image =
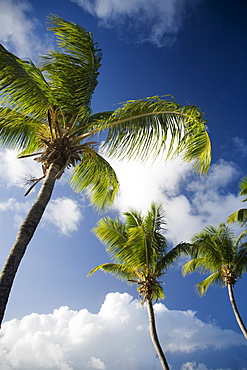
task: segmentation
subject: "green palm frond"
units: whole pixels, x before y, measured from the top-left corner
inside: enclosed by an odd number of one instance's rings
[[[125,212],[124,214],[125,218],[126,229],[129,229],[137,227],[142,225],[143,221],[143,219],[142,215],[138,212],[134,210],[130,210],[129,212]]]
[[[247,194],[247,176],[245,176],[241,181],[239,185],[240,189],[240,195],[242,196],[246,196]],[[242,200],[242,202],[243,202],[247,201],[247,197],[246,199]]]
[[[148,99],[127,101],[119,108],[107,119],[101,121],[101,128],[110,129],[105,144],[109,156],[113,155],[122,158],[139,158],[143,160],[149,157],[155,158],[166,151],[167,159],[182,153],[185,161],[195,161],[194,168],[200,173],[207,172],[210,163],[211,153],[211,147],[209,137],[206,130],[205,121],[198,108],[194,106],[181,106],[177,102],[159,98],[155,96]]]
[[[8,107],[21,113],[27,116],[31,116],[35,119],[44,119],[46,116],[48,108],[53,102],[52,92],[41,72],[32,62],[24,61],[7,51],[1,44],[0,46],[0,104],[3,106]]]
[[[175,247],[173,248],[162,257],[158,263],[157,267],[157,271],[161,271],[162,270],[166,271],[178,258],[185,255],[189,255],[191,251],[191,245],[188,243],[180,243]]]
[[[209,272],[208,268],[204,266],[204,261],[202,257],[198,257],[189,261],[185,264],[183,265],[182,270],[182,274],[185,276],[193,272],[197,271],[201,273],[205,273]]]
[[[227,222],[228,224],[233,223],[238,223],[242,226],[245,226],[247,223],[247,209],[245,208],[243,208],[236,211],[229,216],[228,217]],[[246,176],[240,181],[239,185],[240,189],[240,195],[242,196],[246,196],[247,194],[247,176]],[[242,200],[242,202],[246,202],[247,200],[247,198],[246,198]]]
[[[89,148],[88,150],[83,152],[81,156],[81,161],[73,170],[70,181],[72,189],[77,192],[87,191],[87,195],[94,206],[98,209],[103,209],[109,206],[113,201],[117,193],[119,188],[119,184],[115,172],[108,162],[98,153],[93,150]]]
[[[134,279],[138,278],[137,273],[136,275],[132,268],[130,269],[128,266],[116,263],[106,263],[101,265],[100,265],[95,268],[91,270],[87,276],[89,276],[95,272],[99,270],[101,270],[107,273],[110,273],[119,279],[123,280],[127,280],[129,282]]]
[[[244,208],[236,211],[229,216],[228,217],[227,221],[229,224],[232,223],[239,223],[243,226],[246,225],[247,221],[247,209],[245,208]]]
[[[57,38],[58,51],[51,51],[43,57],[43,65],[42,69],[49,80],[59,105],[64,111],[68,115],[76,114],[78,117],[83,119],[85,114],[84,107],[90,105],[92,95],[97,84],[98,70],[101,65],[100,63],[102,56],[101,51],[93,41],[92,34],[74,23],[66,21],[55,15],[49,16],[49,24],[48,29],[52,31],[56,34]]]
[[[235,256],[233,269],[235,273],[239,276],[242,276],[242,274],[247,272],[247,241],[240,246],[239,247],[236,253],[236,256]]]
[[[42,146],[39,135],[38,137],[36,133],[40,132],[40,135],[44,130],[43,123],[35,119],[30,116],[23,115],[22,113],[18,112],[7,107],[0,107],[0,141],[3,146],[17,149],[18,151],[24,148],[28,149],[29,153],[32,153],[41,149]]]
[[[117,219],[113,220],[109,217],[107,217],[99,220],[96,226],[92,230],[101,242],[106,245],[106,249],[108,254],[109,254],[110,258],[118,260],[118,257],[122,249],[126,243],[128,239],[127,233],[126,232],[125,225]]]
[[[225,284],[222,279],[221,274],[220,272],[215,272],[202,281],[200,283],[196,284],[196,289],[200,296],[202,296],[206,294],[209,287],[214,283],[218,283],[223,286],[225,286]]]

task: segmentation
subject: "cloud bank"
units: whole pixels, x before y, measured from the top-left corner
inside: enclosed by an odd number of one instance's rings
[[[117,0],[71,0],[81,6],[87,12],[99,19],[101,25],[105,27],[118,29],[122,33],[130,32],[132,40],[143,42],[147,41],[156,45],[159,47],[171,45],[175,42],[177,34],[184,24],[187,17],[197,11],[198,6],[205,2],[202,0],[131,0],[127,1]]]
[[[20,320],[15,319],[3,324],[0,339],[0,354],[1,370],[19,369],[32,370],[49,369],[58,370],[105,369],[110,370],[121,369],[128,370],[159,369],[160,366],[149,336],[148,319],[146,309],[141,307],[137,300],[127,293],[108,293],[98,313],[94,314],[84,308],[79,311],[74,311],[66,307],[61,307],[50,314],[45,315],[33,314],[26,316]],[[219,354],[221,350],[228,349],[234,347],[236,352],[238,346],[246,346],[245,340],[241,335],[229,330],[223,330],[211,323],[205,323],[197,318],[195,312],[187,311],[168,310],[165,305],[159,303],[154,305],[160,340],[170,362],[175,361],[177,352],[187,354],[200,350],[205,351],[209,348]],[[196,369],[192,362],[183,365],[182,369]]]

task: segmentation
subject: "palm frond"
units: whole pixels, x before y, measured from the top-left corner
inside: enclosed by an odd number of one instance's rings
[[[101,51],[93,41],[92,34],[74,23],[66,21],[55,15],[51,15],[48,19],[48,29],[52,31],[56,34],[57,38],[58,51],[51,51],[43,57],[43,65],[42,69],[49,79],[59,105],[67,115],[76,114],[79,119],[83,119],[85,115],[85,111],[84,107],[90,105],[92,95],[97,84],[98,71],[102,55]]]
[[[240,182],[239,186],[240,188],[240,195],[242,196],[246,196],[247,194],[247,176],[245,176]],[[247,201],[247,197],[246,199],[242,200],[242,202],[243,202]]]
[[[166,158],[170,158],[182,153],[185,161],[195,161],[194,168],[200,173],[207,172],[210,163],[211,153],[211,149],[210,140],[206,130],[205,121],[198,108],[194,106],[181,106],[175,100],[171,101],[166,99],[162,99],[155,96],[148,99],[127,101],[119,108],[107,119],[101,121],[101,129],[105,129],[109,128],[109,132],[105,144],[108,155],[113,155],[119,158],[139,158],[143,160],[149,157],[156,158],[159,154],[167,152]]]
[[[196,289],[200,296],[202,296],[206,294],[209,287],[214,283],[218,283],[223,286],[225,286],[225,284],[222,279],[220,272],[215,272],[202,281],[200,283],[196,284]]]
[[[88,197],[92,203],[98,210],[103,209],[111,205],[119,189],[119,184],[115,172],[108,162],[98,153],[93,150],[88,149],[88,151],[83,152],[81,156],[81,161],[73,170],[70,181],[72,189],[77,192],[81,192],[86,190]]]
[[[239,247],[237,251],[236,250],[236,255],[234,259],[233,271],[239,276],[241,277],[243,273],[246,273],[247,271],[247,242],[246,242],[239,246]]]
[[[232,223],[240,223],[243,227],[247,222],[247,209],[245,208],[244,208],[236,211],[229,216],[228,217],[227,221],[229,224]]]
[[[189,255],[191,251],[191,245],[188,243],[180,243],[175,247],[173,248],[163,256],[160,260],[157,265],[157,271],[167,271],[170,266],[180,257],[185,255]]]
[[[50,87],[44,78],[41,72],[32,62],[24,61],[20,59],[8,51],[0,44],[0,104],[3,106],[8,107],[19,112],[24,115],[33,117],[35,119],[44,119],[46,116],[48,108],[54,101]]]
[[[92,230],[101,242],[107,247],[106,249],[110,257],[114,259],[118,260],[118,256],[126,242],[127,242],[128,238],[126,231],[125,225],[117,219],[113,220],[109,217],[106,217],[99,220],[96,225]]]
[[[126,221],[125,219],[126,228],[129,229],[134,228],[140,226],[143,222],[143,218],[141,214],[137,211],[133,209],[128,212],[125,212],[124,214]]]
[[[36,133],[41,133],[44,131],[45,127],[44,123],[30,116],[26,116],[19,112],[11,109],[7,107],[0,107],[0,142],[3,146],[17,149],[18,151],[25,148],[27,153],[32,153],[41,149],[42,145],[40,138]]]
[[[195,258],[189,261],[185,264],[184,264],[182,268],[182,272],[183,276],[187,276],[186,275],[196,271],[203,273],[205,273],[209,272],[208,268],[203,265],[203,258],[201,257],[197,257],[199,258]]]
[[[126,280],[130,282],[130,280],[136,279],[137,277],[134,270],[129,268],[128,266],[116,263],[106,263],[101,265],[100,265],[95,268],[91,270],[87,276],[89,276],[93,274],[95,272],[99,270],[101,270],[107,273],[110,273],[116,277],[122,280]]]

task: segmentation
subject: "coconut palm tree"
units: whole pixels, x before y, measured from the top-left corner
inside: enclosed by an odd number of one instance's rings
[[[217,283],[224,287],[227,286],[229,296],[233,311],[239,326],[246,339],[247,339],[247,331],[239,313],[234,296],[234,287],[237,281],[247,270],[247,242],[243,240],[247,234],[247,230],[243,231],[236,239],[233,232],[225,223],[220,223],[218,228],[211,226],[204,228],[202,232],[195,234],[192,239],[192,243],[190,249],[190,253],[193,258],[182,267],[183,275],[196,271],[203,273],[211,273],[207,278],[196,285],[197,291],[201,296],[205,295],[210,285]]]
[[[161,363],[163,369],[169,369],[169,367],[159,341],[156,329],[154,312],[152,302],[164,298],[164,293],[162,283],[159,279],[162,276],[181,253],[182,248],[179,244],[176,248],[168,251],[166,240],[162,232],[165,224],[164,217],[164,212],[161,206],[158,206],[153,203],[144,218],[139,212],[132,211],[124,213],[126,220],[122,222],[117,218],[113,220],[109,217],[103,218],[99,221],[93,231],[100,241],[107,246],[106,250],[113,262],[100,265],[93,269],[88,275],[100,270],[111,273],[117,277],[131,283],[136,283],[139,294],[140,301],[142,304],[146,303],[149,318],[151,339]]]
[[[31,61],[21,60],[0,45],[0,144],[6,147],[18,149],[21,158],[31,156],[42,165],[43,175],[38,179],[30,178],[27,194],[39,181],[44,180],[37,198],[20,229],[13,247],[5,264],[0,277],[0,325],[2,320],[14,278],[21,260],[51,197],[54,185],[67,168],[72,168],[70,179],[71,186],[77,192],[85,191],[93,205],[98,209],[105,208],[111,204],[118,191],[119,185],[115,172],[99,150],[100,141],[104,141],[103,147],[108,156],[115,156],[119,158],[141,157],[144,161],[149,155],[155,157],[165,149],[169,157],[182,153],[184,160],[189,161],[194,160],[194,169],[201,173],[206,172],[210,162],[210,142],[203,117],[198,108],[194,106],[182,106],[169,96],[165,98],[153,97],[141,100],[127,101],[114,111],[98,113],[92,113],[90,106],[92,95],[96,86],[102,57],[101,51],[93,41],[92,34],[76,24],[66,21],[55,15],[50,15],[48,29],[57,35],[57,50],[49,52],[41,57],[40,67],[35,66]],[[101,132],[105,135],[99,140],[98,136]]]
[[[242,226],[245,226],[247,223],[247,210],[246,208],[242,208],[236,211],[228,217],[227,221],[229,224],[232,223],[238,223]],[[247,176],[245,176],[240,182],[239,184],[240,190],[239,194],[242,196],[246,196],[247,194]],[[242,202],[246,202],[247,200],[247,198],[246,198],[242,200]]]

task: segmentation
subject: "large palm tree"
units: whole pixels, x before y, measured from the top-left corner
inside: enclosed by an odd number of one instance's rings
[[[120,158],[138,156],[144,160],[150,155],[155,157],[165,149],[170,156],[182,153],[184,160],[189,161],[194,160],[194,168],[201,173],[206,172],[210,162],[210,142],[203,117],[198,108],[194,106],[182,106],[170,97],[164,98],[154,97],[141,100],[128,101],[114,111],[93,114],[90,108],[91,97],[97,84],[98,71],[101,64],[102,52],[92,40],[92,34],[76,24],[66,21],[53,14],[49,18],[49,29],[57,35],[57,50],[49,52],[41,58],[40,67],[36,67],[31,61],[21,60],[0,45],[0,142],[3,146],[18,149],[20,153],[20,158],[31,156],[42,165],[43,175],[40,179],[30,178],[28,192],[42,179],[43,183],[37,199],[20,229],[15,243],[5,264],[0,277],[0,325],[2,320],[14,278],[21,260],[50,199],[54,185],[68,167],[72,168],[70,182],[73,189],[78,192],[86,190],[87,195],[96,208],[105,208],[112,203],[119,187],[115,171],[99,152],[98,133],[104,132],[104,148],[108,156],[114,155]]]
[[[238,223],[242,226],[245,226],[247,223],[247,209],[245,208],[241,208],[230,215],[227,220],[228,223]],[[247,176],[246,176],[240,181],[239,186],[240,190],[239,194],[242,196],[246,196],[247,194]],[[246,198],[242,200],[242,202],[246,202],[247,200],[247,198]]]
[[[98,270],[102,270],[112,274],[119,278],[138,285],[137,289],[142,304],[146,302],[150,326],[150,335],[163,369],[169,369],[169,367],[159,341],[156,329],[154,312],[152,302],[164,298],[164,293],[162,283],[159,279],[167,270],[175,260],[181,254],[181,245],[169,251],[167,246],[166,239],[163,234],[165,222],[162,207],[152,204],[144,218],[139,212],[133,211],[124,213],[126,218],[124,223],[117,218],[113,220],[108,217],[101,219],[93,230],[96,236],[107,246],[106,250],[113,261],[112,263],[106,263],[98,266],[91,271],[89,275]]]
[[[243,240],[247,234],[247,230],[243,231],[236,239],[233,232],[225,223],[220,223],[218,228],[211,226],[204,228],[202,232],[195,234],[192,239],[192,243],[190,247],[190,252],[192,259],[183,266],[183,275],[196,271],[203,273],[211,273],[207,278],[196,285],[197,291],[201,296],[205,295],[210,285],[217,283],[224,287],[227,286],[229,296],[233,311],[239,326],[246,339],[247,339],[247,331],[237,307],[234,295],[234,287],[237,281],[247,270],[247,242]]]

